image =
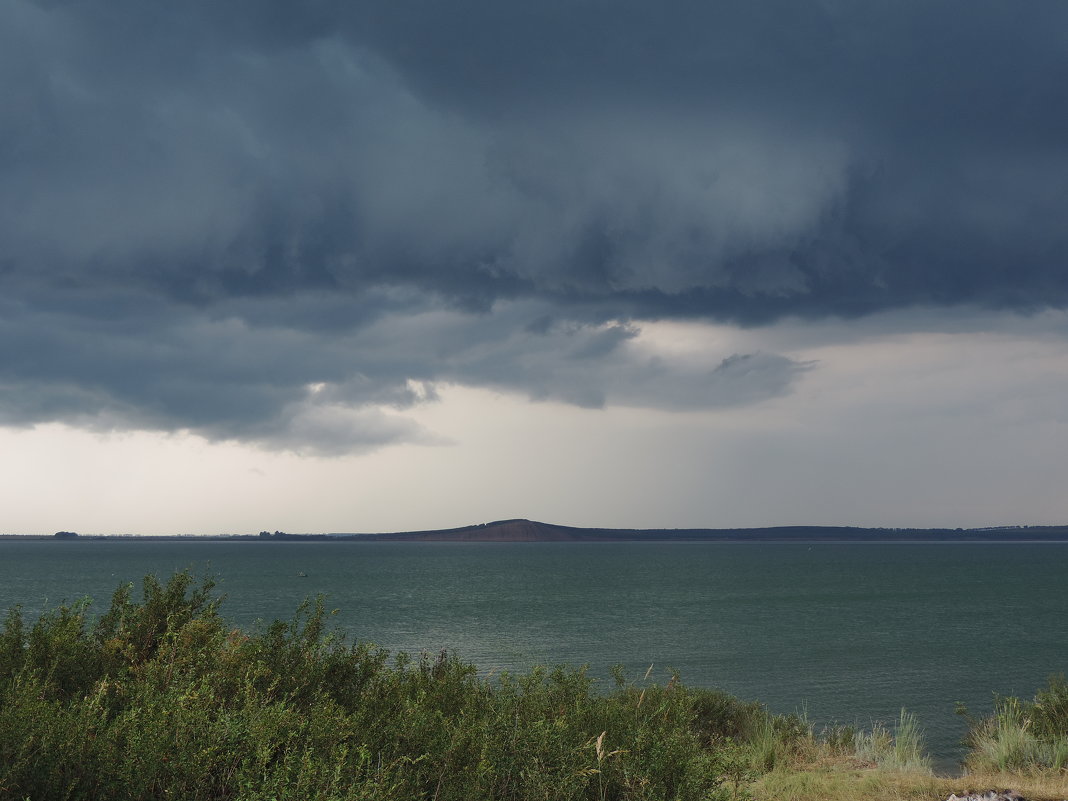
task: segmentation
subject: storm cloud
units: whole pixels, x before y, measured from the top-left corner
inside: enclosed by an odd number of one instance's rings
[[[139,3],[126,0],[4,1],[0,13],[0,423],[17,426],[58,419],[84,426],[181,430],[309,452],[349,452],[400,440],[435,441],[403,417],[405,407],[434,400],[436,384],[457,382],[594,408],[614,404],[670,409],[737,407],[786,394],[811,363],[770,352],[711,351],[698,361],[650,352],[639,335],[648,321],[678,318],[767,327],[785,319],[853,318],[911,308],[1024,313],[1068,306],[1068,92],[1068,7],[1058,2],[664,2],[329,2]]]

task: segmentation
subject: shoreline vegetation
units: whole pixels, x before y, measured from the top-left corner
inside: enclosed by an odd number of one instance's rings
[[[101,534],[81,535],[72,531],[60,531],[52,535],[0,535],[0,540],[100,540],[117,541],[140,540],[181,540],[188,539],[238,541],[360,542],[383,541],[420,542],[803,542],[1068,542],[1068,526],[1027,526],[1015,525],[974,528],[880,528],[844,526],[791,526],[735,528],[647,529],[582,528],[521,519],[509,519],[448,529],[381,533],[341,533],[297,534],[280,531],[262,531],[257,534],[171,535],[115,535]]]
[[[87,599],[25,621],[18,607],[8,612],[0,633],[0,800],[163,799],[269,801],[412,801],[675,799],[679,801],[814,801],[937,799],[1007,787],[1038,801],[1068,798],[1068,682],[1055,676],[1031,699],[997,698],[990,718],[968,718],[968,754],[960,777],[935,776],[925,753],[921,723],[903,709],[898,720],[866,730],[842,725],[817,731],[801,716],[772,714],[762,705],[710,689],[689,687],[675,675],[664,685],[616,670],[609,687],[589,677],[584,668],[536,667],[523,674],[482,675],[449,652],[411,656],[348,640],[331,630],[322,598],[304,603],[292,618],[239,631],[225,621],[211,579],[197,580],[186,570],[164,581],[146,576],[137,600],[132,585],[119,586],[106,609],[96,610]]]

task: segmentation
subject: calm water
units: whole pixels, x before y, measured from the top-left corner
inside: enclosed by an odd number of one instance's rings
[[[963,726],[953,713],[954,701],[963,701],[975,712],[988,712],[993,693],[1032,695],[1051,673],[1068,672],[1068,544],[756,544],[683,543],[556,544],[116,542],[0,542],[0,610],[21,602],[26,613],[88,595],[104,603],[118,584],[153,572],[162,577],[180,568],[211,569],[227,598],[222,611],[240,626],[291,616],[300,600],[324,592],[340,626],[354,637],[413,652],[450,648],[482,669],[524,670],[535,664],[587,664],[598,677],[620,662],[638,679],[651,663],[660,682],[675,668],[688,684],[720,687],[742,697],[760,699],[779,712],[805,711],[815,723],[893,721],[903,704],[920,717],[931,749],[943,770],[956,761]]]

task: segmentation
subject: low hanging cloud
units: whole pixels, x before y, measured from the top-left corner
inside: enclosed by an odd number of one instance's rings
[[[366,451],[391,442],[441,443],[442,435],[422,429],[403,415],[404,410],[436,400],[438,384],[458,384],[525,393],[534,401],[553,401],[593,408],[616,405],[685,410],[743,406],[787,393],[795,377],[809,367],[784,357],[765,354],[664,358],[639,340],[639,328],[615,321],[600,323],[548,320],[546,304],[512,303],[480,316],[444,307],[418,313],[385,315],[366,325],[344,331],[249,323],[236,317],[206,319],[201,312],[172,306],[144,310],[143,316],[157,320],[151,338],[138,335],[145,323],[132,325],[129,319],[73,319],[53,313],[20,312],[4,303],[0,333],[0,425],[29,425],[57,420],[97,430],[131,427],[189,431],[214,440],[242,440],[308,454],[329,455]]]
[[[1018,314],[1068,305],[1068,150],[1064,4],[971,2],[810,3],[454,2],[188,3],[160,6],[124,0],[7,1],[0,12],[0,289],[0,421],[13,426],[45,421],[183,430],[318,453],[433,437],[392,411],[433,398],[409,387],[454,381],[591,407],[620,404],[676,409],[727,407],[784,395],[810,365],[773,353],[712,353],[696,364],[638,347],[644,321],[679,317],[760,326],[788,319],[851,318],[910,308],[986,309]]]

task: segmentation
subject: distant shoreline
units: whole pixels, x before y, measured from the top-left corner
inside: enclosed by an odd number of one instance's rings
[[[279,531],[254,534],[172,535],[134,535],[78,534],[74,532],[58,532],[53,535],[0,535],[0,542],[38,540],[63,542],[80,541],[123,541],[330,542],[580,542],[592,543],[645,542],[717,542],[740,543],[752,542],[835,543],[889,542],[912,543],[1017,543],[1068,542],[1068,526],[1009,526],[962,529],[938,528],[874,528],[839,526],[793,526],[738,528],[667,529],[620,529],[571,527],[520,519],[511,519],[450,529],[381,533],[343,533],[297,534]]]

